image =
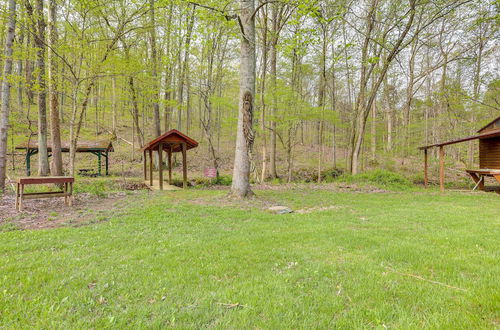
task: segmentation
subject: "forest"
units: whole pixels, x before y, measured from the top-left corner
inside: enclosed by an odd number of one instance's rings
[[[243,167],[244,181],[261,182],[278,178],[288,183],[299,178],[301,168],[308,168],[320,182],[324,170],[332,168],[355,174],[369,168],[410,164],[421,156],[416,147],[472,133],[499,114],[498,45],[498,3],[491,1],[434,1],[422,0],[400,1],[289,0],[277,1],[184,1],[168,0],[143,2],[127,1],[99,1],[27,0],[2,2],[2,114],[0,124],[0,189],[4,189],[10,154],[13,162],[24,162],[22,156],[15,161],[15,146],[24,141],[33,140],[54,150],[51,161],[42,146],[36,160],[39,175],[75,174],[75,149],[79,139],[111,138],[126,146],[127,165],[140,162],[140,146],[172,127],[197,139],[203,146],[196,158],[205,166],[227,169]],[[465,166],[474,165],[476,149],[472,142],[451,148],[452,160]],[[245,90],[250,93],[250,107],[246,118],[238,118]],[[59,153],[61,140],[70,144],[68,160]],[[246,134],[241,134],[244,120],[248,120]]]

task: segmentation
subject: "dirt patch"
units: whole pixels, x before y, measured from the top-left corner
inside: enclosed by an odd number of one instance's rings
[[[136,194],[140,192],[132,191],[134,192],[122,192],[110,193],[105,198],[100,198],[95,195],[87,193],[75,194],[72,208],[64,204],[63,198],[41,199],[35,199],[23,201],[23,211],[18,213],[15,209],[15,196],[11,194],[3,197],[0,201],[0,231],[17,229],[30,230],[54,228],[68,225],[77,226],[102,221],[109,219],[112,215],[116,215],[116,210],[122,210],[127,204],[127,196]]]

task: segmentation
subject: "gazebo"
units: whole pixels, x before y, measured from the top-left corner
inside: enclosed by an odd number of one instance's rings
[[[109,175],[109,153],[114,151],[111,141],[78,141],[77,146],[76,153],[91,153],[97,156],[98,162],[98,175],[101,176],[101,162],[103,156],[105,159],[105,171],[106,175]],[[17,146],[16,149],[21,150],[26,150],[26,171],[28,177],[31,173],[31,157],[39,152],[38,141],[34,140],[29,140]],[[70,146],[68,142],[61,142],[61,152],[69,152]],[[50,145],[47,146],[48,155],[50,158],[52,150]]]
[[[421,147],[419,149],[424,150],[424,182],[426,187],[428,183],[428,149],[435,147],[439,147],[440,168],[439,174],[440,178],[440,189],[444,192],[444,158],[445,156],[444,147],[448,145],[479,139],[479,169],[469,169],[465,171],[472,177],[476,185],[474,189],[478,187],[482,190],[485,190],[484,181],[484,177],[494,177],[500,184],[500,117],[498,117],[479,130],[477,135]]]
[[[144,167],[144,179],[146,184],[149,184],[150,188],[154,188],[153,171],[153,151],[158,152],[159,166],[159,189],[163,191],[163,169],[162,164],[163,156],[163,152],[166,152],[169,172],[168,183],[172,185],[172,154],[176,152],[182,152],[183,164],[183,187],[187,188],[187,150],[195,148],[198,146],[198,142],[177,130],[173,129],[145,144],[141,150],[143,151]],[[148,170],[148,166],[147,155],[149,155],[149,172]],[[148,171],[149,173],[149,183],[148,180]]]

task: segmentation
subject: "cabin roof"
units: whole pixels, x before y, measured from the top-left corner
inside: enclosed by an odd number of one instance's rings
[[[177,130],[173,129],[158,137],[145,144],[141,150],[143,151],[150,150],[157,150],[160,142],[167,146],[171,147],[172,152],[178,152],[182,151],[182,143],[186,143],[186,148],[187,150],[198,147],[198,142]]]
[[[500,121],[500,116],[495,119],[494,119],[483,127],[476,132],[480,133],[484,130],[486,129],[491,125],[498,121]]]
[[[440,143],[424,146],[418,148],[422,150],[428,149],[434,147],[438,147],[453,144],[464,142],[477,139],[487,139],[496,137],[500,136],[500,129],[495,129],[497,130],[488,131],[484,133],[476,135],[458,139],[448,141]]]
[[[77,148],[76,152],[93,152],[100,151],[109,152],[113,152],[114,150],[111,140],[106,141],[78,141]],[[18,145],[15,149],[22,150],[38,150],[39,148],[37,139],[33,139],[24,142]],[[61,142],[61,152],[69,152],[70,147],[70,143],[66,141]],[[51,152],[52,148],[50,144],[47,145],[47,151]]]

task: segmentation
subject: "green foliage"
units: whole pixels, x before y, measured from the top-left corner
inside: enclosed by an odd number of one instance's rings
[[[106,192],[112,191],[114,186],[112,181],[103,179],[94,178],[89,180],[78,180],[74,185],[74,193],[89,193],[96,196],[101,198],[106,197]]]
[[[398,173],[380,169],[376,169],[378,170],[369,171],[356,175],[352,175],[348,174],[340,176],[338,180],[345,182],[360,183],[364,183],[373,184],[377,186],[393,189],[400,189],[404,190],[409,189],[414,187],[411,181],[402,175]]]
[[[215,180],[215,184],[225,186],[230,186],[232,183],[232,177],[229,175],[219,175],[219,177]]]

